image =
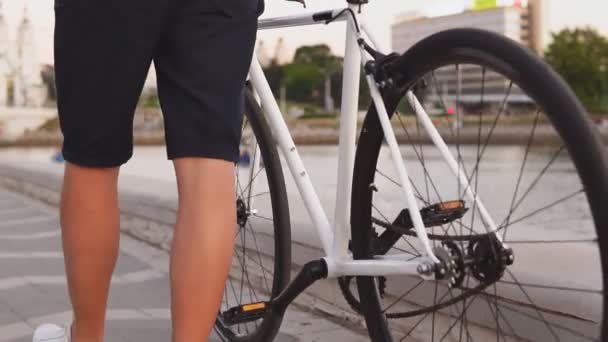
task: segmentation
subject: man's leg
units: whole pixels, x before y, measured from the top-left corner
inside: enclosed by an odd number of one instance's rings
[[[117,196],[118,167],[128,161],[132,154],[133,115],[166,21],[170,0],[82,0],[70,1],[56,0],[55,5],[55,26],[54,49],[59,120],[64,139],[62,153],[68,163],[66,167],[61,211],[64,249],[70,296],[75,314],[74,342],[102,342],[108,289],[117,254],[119,234],[119,216]],[[49,341],[49,330],[44,328],[35,332],[36,342]]]
[[[103,342],[105,314],[109,287],[118,252],[119,232],[119,217],[117,187],[118,168],[86,168],[66,163],[61,204],[61,219],[63,246],[70,296],[74,312],[73,333],[73,340],[79,342]]]
[[[212,329],[220,305],[225,283],[231,263],[236,223],[236,210],[234,170],[234,163],[222,160],[199,158],[179,158],[174,160],[178,186],[179,200],[178,214],[171,254],[172,313],[173,323],[173,342],[196,342],[207,341]]]
[[[236,208],[234,170],[234,162],[238,160],[244,109],[244,88],[255,44],[257,25],[257,1],[229,1],[236,8],[236,12],[225,11],[222,1],[183,1],[171,17],[154,58],[157,74],[159,96],[164,118],[168,158],[174,161],[179,190],[179,206],[172,251],[171,265],[173,336],[173,342],[199,342],[208,340],[219,307],[232,256],[236,224]]]

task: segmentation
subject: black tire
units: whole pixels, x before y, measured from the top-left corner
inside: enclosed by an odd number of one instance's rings
[[[250,133],[254,134],[261,152],[263,167],[252,177],[259,179],[262,174],[266,175],[266,187],[252,195],[247,189],[248,185],[241,182],[237,165],[237,196],[244,208],[248,202],[246,197],[249,193],[255,204],[265,197],[268,201],[266,212],[249,214],[253,208],[247,208],[247,223],[239,224],[233,261],[233,269],[226,283],[224,300],[214,328],[222,340],[238,342],[260,342],[273,340],[279,330],[282,318],[269,314],[258,320],[253,322],[228,326],[221,318],[221,313],[234,306],[269,300],[277,296],[288,284],[290,280],[291,254],[291,234],[289,209],[283,173],[278,152],[269,127],[260,108],[251,91],[247,89],[246,98],[244,130],[250,125]],[[245,181],[248,181],[245,170]]]
[[[601,267],[598,277],[607,285],[608,277],[604,271],[608,265],[608,211],[604,207],[608,200],[608,161],[605,150],[598,133],[585,110],[563,80],[549,67],[536,56],[513,41],[495,34],[473,29],[455,29],[436,34],[418,43],[390,65],[391,75],[398,83],[398,90],[384,91],[383,95],[388,111],[393,118],[401,115],[394,115],[407,90],[415,92],[420,80],[434,70],[445,65],[475,63],[496,71],[513,81],[538,103],[538,109],[545,112],[550,122],[559,134],[575,166],[587,199],[597,237]],[[354,172],[351,218],[352,234],[352,250],[355,259],[368,259],[372,256],[370,241],[376,240],[376,229],[372,220],[373,213],[372,206],[376,189],[370,185],[378,180],[377,173],[380,152],[384,139],[375,108],[371,107],[365,119],[358,144]],[[372,342],[400,340],[392,335],[375,278],[357,277],[357,287],[362,309]],[[608,336],[608,330],[605,311],[608,306],[608,299],[605,295],[605,285],[600,288],[595,295],[601,296],[602,310],[597,322],[596,335],[590,339],[577,336],[561,339],[561,341],[588,340],[604,341]],[[557,340],[561,338],[550,337],[536,337],[534,341]],[[441,335],[431,338],[430,334],[422,338],[426,341],[440,340]],[[496,318],[497,331],[503,329],[499,323],[500,318]],[[499,317],[498,296],[495,317]],[[515,340],[528,340],[516,334]],[[405,145],[416,150],[415,144]],[[509,218],[514,208],[512,202]],[[433,335],[435,330],[433,312]],[[435,289],[435,302],[438,296]],[[438,94],[443,90],[435,89]]]

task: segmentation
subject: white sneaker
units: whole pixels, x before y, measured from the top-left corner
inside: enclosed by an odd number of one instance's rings
[[[36,328],[33,335],[33,342],[70,342],[70,329],[60,326],[53,324],[44,324]]]

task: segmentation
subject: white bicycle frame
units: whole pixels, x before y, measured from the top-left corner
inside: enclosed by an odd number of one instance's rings
[[[367,38],[376,49],[380,50],[378,42],[367,28],[360,14],[361,5],[350,5],[346,8],[304,15],[288,16],[259,20],[259,30],[319,24],[342,21],[347,22],[344,63],[342,103],[340,117],[338,177],[334,226],[332,226],[310,179],[259,62],[254,56],[252,61],[249,77],[279,147],[285,159],[321,241],[328,267],[328,278],[346,275],[357,276],[375,276],[401,274],[417,275],[426,278],[432,278],[428,271],[440,261],[433,252],[408,175],[392,126],[382,97],[373,75],[367,75],[367,81],[394,164],[417,236],[424,247],[425,255],[412,260],[411,255],[395,254],[380,256],[367,260],[354,260],[347,247],[350,236],[350,211],[354,161],[356,144],[359,85],[361,66],[371,60],[358,41]],[[413,93],[407,92],[406,97],[427,132],[463,188],[468,199],[475,202],[487,232],[493,232],[497,239],[502,242],[496,224],[469,183],[461,167],[452,154],[426,112]],[[250,168],[251,176],[259,170],[259,148],[254,140],[254,160]],[[251,183],[249,192],[255,185]]]

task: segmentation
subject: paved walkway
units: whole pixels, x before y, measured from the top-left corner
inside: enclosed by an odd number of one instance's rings
[[[40,203],[12,192],[0,189],[0,342],[30,342],[33,328],[42,322],[63,323],[70,321],[71,314],[66,291],[57,209]],[[136,341],[157,342],[166,342],[170,340],[169,295],[167,271],[168,259],[165,252],[149,246],[124,235],[121,241],[121,251],[112,285],[107,317],[108,321],[107,341],[118,342]],[[280,334],[276,341],[368,341],[367,337],[360,335],[317,315],[291,308],[288,312]],[[220,341],[216,336],[210,341]]]

